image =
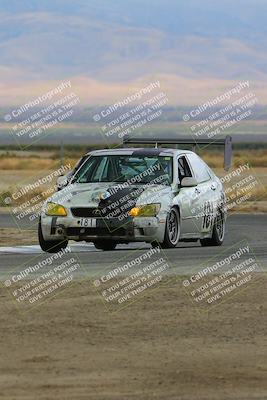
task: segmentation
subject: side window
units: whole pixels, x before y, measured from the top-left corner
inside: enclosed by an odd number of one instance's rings
[[[181,181],[184,177],[190,177],[192,176],[190,168],[186,159],[184,156],[180,156],[178,160],[178,173],[180,183]]]
[[[210,179],[211,178],[209,172],[207,165],[195,154],[193,152],[192,154],[188,154],[188,157],[194,171],[195,176],[198,182],[201,183],[206,181]]]

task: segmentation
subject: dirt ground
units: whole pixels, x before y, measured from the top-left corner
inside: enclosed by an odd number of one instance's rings
[[[267,399],[267,308],[266,277],[262,277],[257,287],[251,287],[208,313],[201,312],[191,302],[178,280],[162,285],[157,291],[148,292],[142,299],[113,315],[107,312],[99,296],[89,281],[77,282],[69,288],[27,314],[20,314],[11,303],[5,288],[0,288],[0,346],[1,350],[0,365],[0,400],[24,399],[71,400],[122,400],[179,399],[188,400]]]
[[[25,245],[29,245],[38,244],[38,240],[37,233],[35,230],[21,230],[13,228],[0,228],[0,246],[6,246]]]

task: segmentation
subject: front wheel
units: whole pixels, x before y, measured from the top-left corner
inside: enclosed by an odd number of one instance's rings
[[[174,248],[178,244],[180,236],[180,216],[178,211],[177,208],[173,207],[170,211],[167,216],[166,224],[164,242],[163,240],[162,247],[165,248]]]
[[[200,241],[201,245],[205,247],[208,246],[219,246],[223,244],[225,233],[225,218],[224,213],[220,210],[217,215],[215,219],[211,238],[201,239]]]
[[[51,241],[48,240],[48,241],[44,239],[42,231],[41,223],[39,220],[38,229],[38,234],[39,244],[42,250],[49,253],[56,253],[66,248],[68,244],[68,240],[58,241],[59,240]]]
[[[94,244],[95,248],[100,250],[107,251],[111,251],[116,249],[117,243],[115,241],[109,240],[98,240],[100,241],[95,241]]]

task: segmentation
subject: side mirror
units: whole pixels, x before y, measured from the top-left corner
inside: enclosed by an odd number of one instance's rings
[[[58,191],[62,189],[63,188],[68,185],[71,175],[70,173],[65,174],[67,175],[62,175],[57,178],[57,184],[56,182],[57,189]]]
[[[198,185],[198,184],[197,180],[193,177],[184,177],[181,182],[181,187],[194,187]]]

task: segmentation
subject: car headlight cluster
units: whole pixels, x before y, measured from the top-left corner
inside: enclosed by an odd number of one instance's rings
[[[67,216],[67,212],[64,206],[61,205],[56,203],[50,202],[48,202],[46,206],[46,210],[45,211],[46,215],[51,216]]]
[[[159,212],[161,207],[160,203],[152,203],[154,204],[141,205],[137,207],[132,208],[129,213],[130,216],[135,217],[152,217],[156,216]]]

